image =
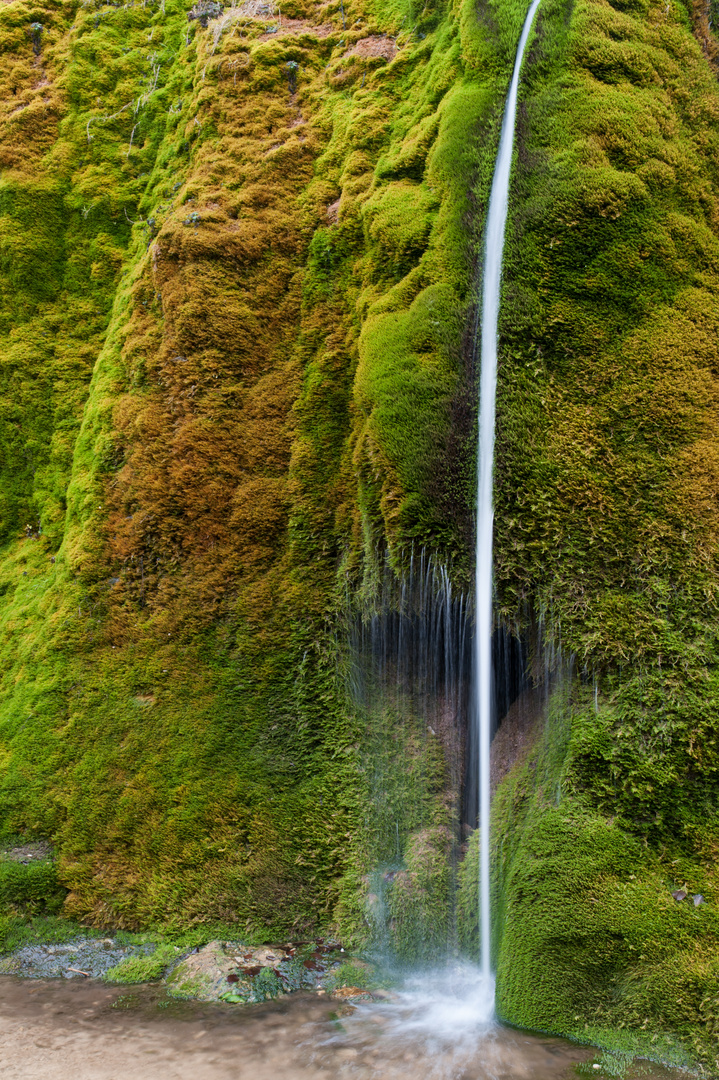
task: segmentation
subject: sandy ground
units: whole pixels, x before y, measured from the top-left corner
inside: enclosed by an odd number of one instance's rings
[[[331,1074],[304,1067],[298,1059],[298,1044],[313,1026],[324,1021],[331,1008],[312,1000],[293,1005],[290,1030],[282,1011],[277,1008],[247,1011],[179,1004],[161,1008],[126,989],[111,988],[85,980],[63,983],[0,978],[0,1075],[3,1080],[190,1080],[223,1080],[231,1078],[330,1080]]]

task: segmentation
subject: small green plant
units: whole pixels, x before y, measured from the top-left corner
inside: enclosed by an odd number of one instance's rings
[[[33,51],[36,56],[40,54],[41,48],[41,37],[44,30],[43,24],[36,22],[30,23],[30,35],[33,46]]]
[[[284,991],[283,985],[275,972],[272,968],[264,967],[259,973],[253,981],[253,994],[256,1001],[271,1000],[281,995]]]
[[[575,1067],[576,1073],[582,1077],[592,1076],[602,1078],[612,1078],[612,1080],[624,1080],[630,1067],[634,1061],[634,1055],[627,1052],[619,1051],[615,1052],[603,1052],[591,1061],[585,1062]]]
[[[289,90],[291,95],[297,91],[297,73],[299,69],[299,64],[295,61],[288,61],[286,64],[286,69],[288,73]]]
[[[124,994],[120,996],[112,1003],[111,1008],[120,1010],[121,1009],[131,1009],[139,1007],[143,1001],[138,994],[133,993],[131,994]]]
[[[344,986],[350,986],[369,991],[377,988],[382,980],[378,979],[376,971],[373,966],[359,959],[351,959],[342,963],[325,981],[324,985],[327,990],[332,991]]]

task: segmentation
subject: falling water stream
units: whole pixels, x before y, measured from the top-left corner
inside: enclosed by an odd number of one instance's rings
[[[526,45],[540,0],[533,0],[526,17],[517,50],[512,78],[506,102],[488,209],[483,279],[480,367],[480,397],[475,588],[476,598],[475,671],[473,713],[478,726],[480,859],[479,890],[481,972],[486,985],[491,983],[491,937],[489,859],[490,779],[490,745],[492,730],[492,630],[493,490],[497,367],[497,341],[502,267],[520,70]]]

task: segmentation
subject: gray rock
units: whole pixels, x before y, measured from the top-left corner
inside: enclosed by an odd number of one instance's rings
[[[69,942],[57,945],[40,944],[24,946],[0,958],[0,974],[9,974],[32,978],[70,978],[101,977],[108,970],[131,956],[148,954],[154,951],[155,945],[120,945],[108,938],[104,939],[80,937]]]

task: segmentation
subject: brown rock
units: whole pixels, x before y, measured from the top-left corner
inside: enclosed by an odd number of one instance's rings
[[[357,987],[347,986],[337,988],[332,994],[332,997],[338,1000],[355,1000],[360,999],[367,1000],[371,1000],[371,994],[365,990]]]

